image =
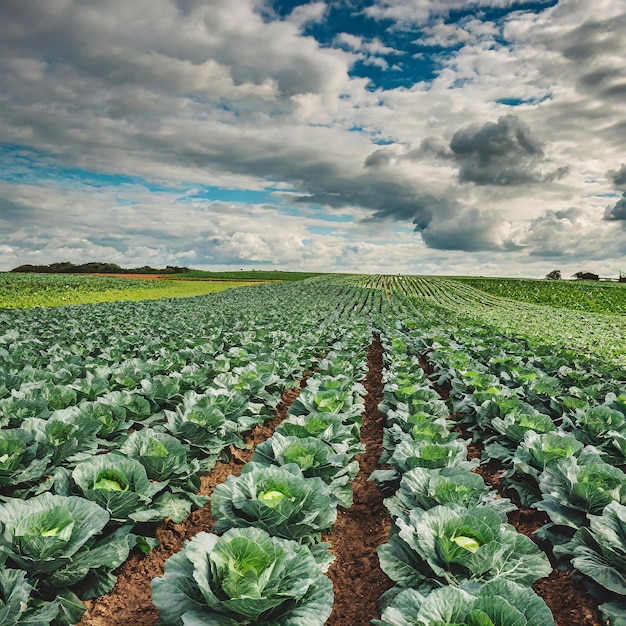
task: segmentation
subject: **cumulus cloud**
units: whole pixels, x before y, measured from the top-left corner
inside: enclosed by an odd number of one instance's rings
[[[537,167],[544,156],[544,143],[534,135],[528,125],[514,115],[501,116],[496,122],[488,122],[482,125],[475,124],[456,130],[449,145],[459,169],[459,182],[471,182],[481,185],[516,185],[541,182],[553,178],[554,174],[547,175],[540,172]]]
[[[456,206],[455,212],[443,211],[435,215],[431,222],[423,228],[416,226],[416,230],[420,230],[423,240],[429,247],[445,250],[460,250],[468,252],[487,251],[512,251],[517,248],[511,237],[511,225],[505,221],[494,210],[482,210],[475,208],[464,209]]]
[[[335,38],[335,42],[339,47],[343,47],[355,53],[357,58],[364,63],[378,66],[384,69],[388,68],[389,64],[384,57],[390,55],[402,55],[404,53],[391,47],[384,45],[379,38],[366,38],[343,32],[338,34]]]
[[[479,41],[490,40],[500,31],[493,22],[487,22],[472,18],[455,23],[447,23],[443,20],[439,20],[434,24],[425,26],[422,31],[422,35],[413,42],[421,46],[429,46],[446,48],[478,43]]]
[[[328,5],[324,2],[310,2],[312,3],[297,6],[290,14],[287,20],[301,28],[308,26],[312,24],[322,23],[328,10]]]

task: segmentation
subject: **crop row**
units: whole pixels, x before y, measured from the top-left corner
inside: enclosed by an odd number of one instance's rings
[[[387,365],[382,409],[388,417],[380,463],[390,468],[375,471],[371,477],[387,497],[385,504],[394,522],[388,542],[379,548],[381,567],[396,584],[381,600],[382,618],[371,622],[380,626],[420,624],[497,624],[512,623],[542,626],[554,623],[549,609],[530,587],[537,579],[549,574],[552,568],[547,558],[530,539],[518,533],[506,523],[506,514],[515,507],[509,500],[498,497],[473,470],[479,461],[467,459],[467,442],[448,429],[449,409],[430,384],[420,366],[417,345],[407,336],[397,331],[387,333],[385,339]]]
[[[554,562],[569,564],[581,575],[589,592],[597,598],[604,618],[613,625],[626,623],[626,569],[624,565],[623,538],[626,534],[626,475],[622,470],[626,462],[626,397],[622,381],[594,379],[594,373],[580,367],[574,368],[557,356],[543,359],[503,349],[496,337],[491,342],[484,332],[458,331],[453,334],[446,327],[424,331],[415,329],[410,333],[434,366],[433,379],[450,389],[450,403],[460,422],[483,446],[482,463],[495,462],[502,468],[501,486],[516,491],[519,503],[545,512],[550,520],[535,533],[535,540],[551,543],[550,556]]]
[[[153,581],[153,599],[163,623],[173,626],[210,623],[241,624],[323,625],[329,617],[333,602],[332,582],[323,575],[335,558],[328,550],[329,544],[321,542],[321,533],[331,528],[337,517],[337,506],[350,507],[352,503],[352,480],[358,471],[358,462],[353,458],[364,450],[359,441],[364,388],[358,381],[363,377],[365,365],[364,352],[371,338],[371,331],[367,325],[347,332],[342,339],[334,344],[289,410],[287,419],[279,424],[270,438],[256,447],[251,460],[244,466],[240,476],[231,476],[214,490],[211,502],[215,534],[200,532],[181,551],[166,561],[164,576]]]

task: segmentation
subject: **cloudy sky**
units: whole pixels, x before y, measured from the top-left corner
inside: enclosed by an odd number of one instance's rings
[[[626,265],[626,4],[621,0],[159,0],[1,0],[0,5],[0,271],[25,263],[108,261],[126,265],[184,265],[208,269],[266,268],[425,274],[471,274],[539,277],[558,267],[566,275],[583,269],[614,277]]]

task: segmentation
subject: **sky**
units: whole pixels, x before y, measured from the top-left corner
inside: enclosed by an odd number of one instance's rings
[[[567,277],[580,270],[616,277],[626,264],[626,3],[620,0],[1,0],[0,5],[0,272],[27,263],[107,261],[127,267],[178,265],[210,270],[247,269],[540,277],[557,268]]]

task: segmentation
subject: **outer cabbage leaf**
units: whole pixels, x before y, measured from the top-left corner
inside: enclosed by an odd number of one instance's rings
[[[381,619],[371,621],[376,626],[555,626],[551,612],[543,600],[531,589],[506,580],[499,580],[486,583],[478,588],[470,587],[466,589],[447,586],[424,594],[414,589],[407,589],[400,592],[382,612]]]

